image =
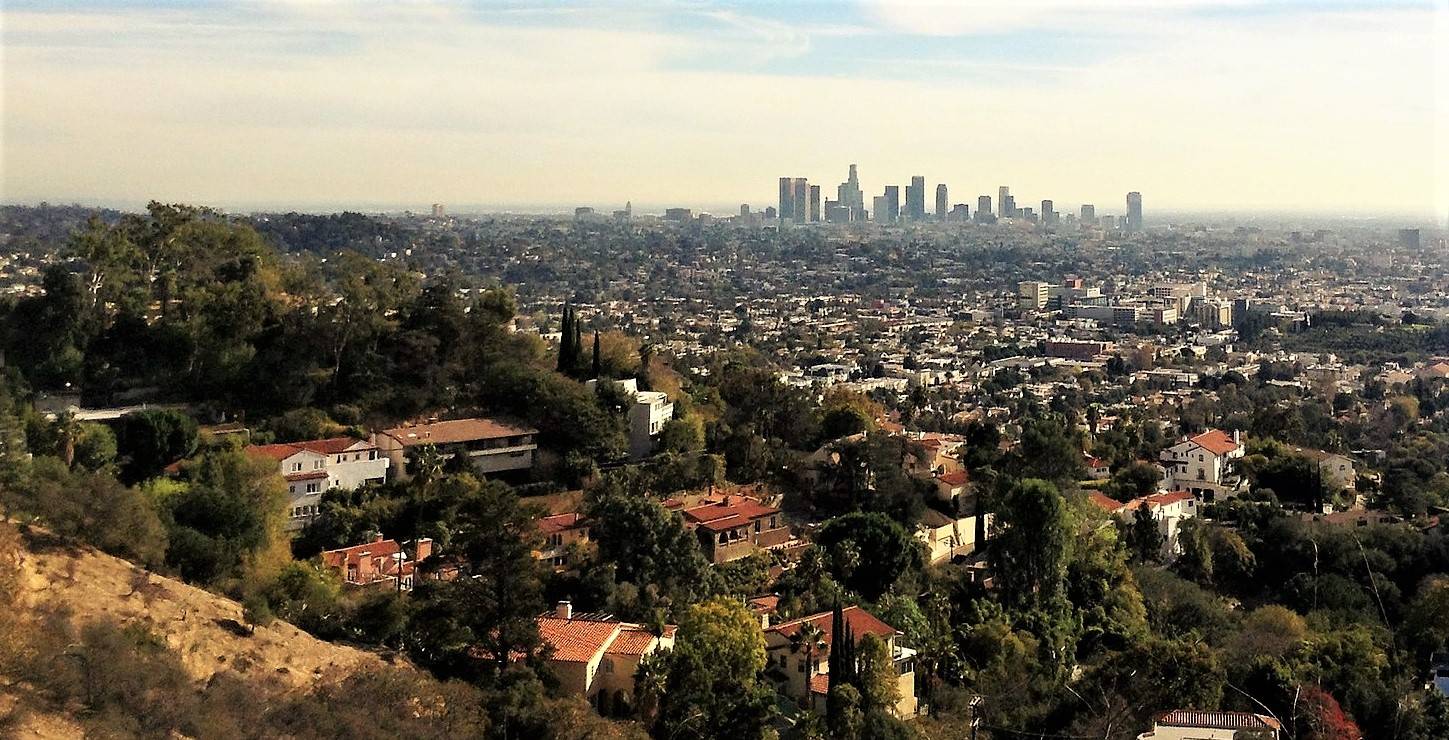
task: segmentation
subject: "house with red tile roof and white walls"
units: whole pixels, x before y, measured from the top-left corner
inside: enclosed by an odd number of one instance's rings
[[[658,634],[641,624],[620,621],[609,615],[574,612],[569,601],[560,601],[552,612],[541,616],[537,620],[540,636],[551,652],[545,663],[564,692],[584,697],[604,716],[627,716],[634,703],[634,679],[640,660],[658,650],[673,648],[677,626],[666,624]]]
[[[298,530],[320,513],[319,504],[322,492],[332,489],[353,490],[363,485],[384,482],[390,462],[370,441],[343,436],[325,439],[251,446],[244,448],[249,455],[274,461],[281,476],[286,480],[289,497],[287,529]]]
[[[374,541],[348,547],[325,551],[321,555],[323,565],[338,572],[345,584],[358,587],[381,586],[398,590],[412,590],[417,574],[416,565],[432,556],[432,540],[423,537],[408,548],[414,550],[414,556],[410,558],[401,543],[391,539],[385,539],[379,534]]]
[[[1139,740],[1277,740],[1282,729],[1279,721],[1269,716],[1245,712],[1192,710],[1179,709],[1163,713],[1154,718],[1152,728],[1138,736]]]
[[[1219,430],[1210,430],[1189,438],[1164,450],[1159,459],[1165,470],[1165,485],[1170,490],[1187,490],[1207,500],[1234,495],[1241,490],[1243,481],[1235,462],[1244,458],[1245,450],[1239,431],[1229,433]]]
[[[766,652],[767,657],[765,675],[775,683],[776,690],[799,705],[824,714],[829,686],[829,653],[836,638],[834,612],[827,611],[780,623],[765,630]],[[902,718],[914,717],[920,709],[916,693],[914,668],[916,651],[899,644],[900,631],[858,606],[841,608],[842,622],[857,644],[869,633],[884,641],[897,673],[899,697],[893,713]],[[818,632],[823,649],[814,649],[800,642],[807,625]]]

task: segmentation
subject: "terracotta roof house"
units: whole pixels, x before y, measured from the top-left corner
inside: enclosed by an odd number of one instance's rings
[[[545,663],[564,691],[585,697],[603,716],[627,716],[633,702],[635,673],[641,658],[659,649],[672,649],[677,626],[666,625],[661,634],[656,634],[643,625],[620,621],[602,614],[574,614],[570,602],[559,602],[554,611],[537,618],[540,635],[552,652]]]
[[[725,495],[721,497],[710,497],[690,506],[684,499],[674,498],[662,502],[666,508],[679,511],[687,528],[696,532],[705,550],[706,557],[713,563],[718,564],[743,558],[758,550],[782,547],[790,540],[790,532],[779,509],[747,496]]]
[[[589,535],[589,523],[581,513],[570,512],[543,517],[537,521],[537,526],[543,538],[543,544],[540,550],[534,552],[536,558],[546,561],[553,566],[555,570],[561,570],[568,565],[568,554],[570,546],[576,544],[586,545],[590,542]]]
[[[777,691],[804,707],[824,712],[828,687],[829,651],[835,640],[833,612],[822,612],[778,624],[765,630],[767,662],[766,675],[775,682]],[[898,676],[899,701],[894,709],[899,717],[912,717],[918,712],[914,668],[915,651],[898,644],[899,631],[858,606],[842,608],[843,621],[857,642],[867,634],[874,635],[885,642]],[[800,645],[797,637],[807,623],[821,632],[826,649],[812,653]]]
[[[404,480],[408,478],[406,459],[409,451],[425,444],[433,444],[443,456],[466,455],[479,473],[485,474],[528,469],[532,467],[537,446],[535,439],[536,429],[514,426],[489,419],[469,418],[431,422],[388,429],[373,435],[377,446],[391,461],[395,477]]]
[[[1233,463],[1243,457],[1245,453],[1239,433],[1235,431],[1231,435],[1220,430],[1211,430],[1185,440],[1163,451],[1159,459],[1166,473],[1165,485],[1171,490],[1187,490],[1210,501],[1216,497],[1232,495],[1238,491],[1242,482]]]
[[[370,586],[389,583],[391,588],[411,589],[415,581],[416,564],[431,557],[432,541],[424,537],[416,543],[416,562],[408,556],[403,547],[395,540],[382,538],[381,534],[373,542],[325,551],[320,555],[324,566],[338,571],[346,584],[357,586]]]
[[[1272,717],[1253,713],[1230,711],[1212,711],[1179,709],[1163,713],[1154,718],[1152,728],[1138,736],[1138,740],[1229,740],[1270,738],[1276,740],[1282,728],[1280,723]]]

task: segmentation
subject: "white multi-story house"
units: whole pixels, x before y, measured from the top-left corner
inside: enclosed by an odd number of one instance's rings
[[[767,661],[765,675],[772,680],[778,692],[802,706],[824,714],[829,684],[829,652],[835,641],[833,612],[823,612],[768,627],[764,632]],[[899,644],[898,639],[902,633],[858,606],[848,606],[841,611],[843,619],[857,643],[869,633],[885,642],[898,678],[899,699],[892,711],[897,717],[912,718],[918,711],[914,668],[916,651]],[[818,647],[800,643],[800,634],[807,623],[817,630],[823,644]]]
[[[1237,492],[1242,480],[1234,463],[1245,455],[1239,432],[1228,433],[1220,430],[1209,430],[1168,448],[1161,453],[1160,460],[1165,472],[1165,485],[1170,490],[1185,490],[1208,500]]]
[[[368,483],[381,483],[385,479],[390,462],[371,442],[350,437],[337,437],[326,439],[252,446],[245,448],[248,453],[275,461],[280,474],[287,483],[289,499],[288,514],[288,529],[295,530],[319,514],[320,493],[333,488],[351,490]]]
[[[636,379],[629,379],[613,381],[619,389],[634,398],[628,410],[630,456],[634,459],[641,459],[653,453],[656,441],[665,424],[674,417],[674,405],[666,393],[658,391],[639,391]],[[587,381],[586,386],[591,390],[595,390],[598,379]]]
[[[1182,521],[1198,516],[1199,510],[1198,501],[1192,493],[1185,491],[1173,491],[1148,495],[1131,500],[1116,510],[1114,514],[1130,523],[1138,508],[1146,507],[1157,524],[1159,531],[1163,537],[1163,554],[1169,556],[1176,556],[1182,552],[1179,534]]]

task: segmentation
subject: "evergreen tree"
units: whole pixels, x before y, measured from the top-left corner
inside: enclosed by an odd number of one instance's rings
[[[572,307],[565,303],[562,315],[560,333],[560,343],[558,357],[557,370],[561,373],[567,373],[572,363],[570,356],[570,347],[574,334],[573,330]]]
[[[593,337],[593,349],[592,376],[595,378],[601,378],[601,347],[600,334],[596,328]]]

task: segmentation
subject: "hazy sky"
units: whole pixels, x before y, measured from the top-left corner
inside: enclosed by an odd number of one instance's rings
[[[951,187],[951,202],[968,202],[1007,183],[1023,206],[1044,198],[1120,213],[1125,191],[1140,190],[1149,209],[1253,209],[1422,214],[1444,211],[1449,195],[1441,175],[1449,90],[1443,72],[1449,8],[1443,0],[1100,0],[777,2],[526,3],[275,0],[267,2],[6,0],[3,12],[3,193],[5,202],[82,201],[134,206],[153,198],[230,207],[405,208],[529,205],[677,205],[719,210],[730,204],[771,205],[779,175],[807,176],[832,196],[849,162],[858,162],[867,197],[916,173]]]

